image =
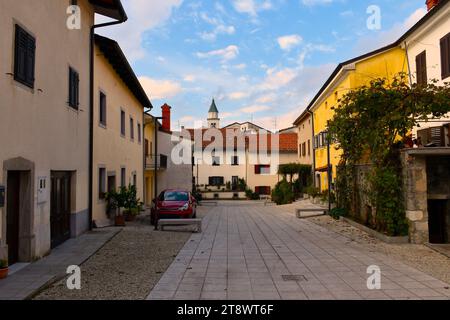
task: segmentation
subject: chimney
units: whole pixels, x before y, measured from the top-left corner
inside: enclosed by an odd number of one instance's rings
[[[438,0],[427,0],[426,2],[428,12],[429,11],[435,7],[435,6],[439,4],[440,1]]]
[[[161,107],[162,111],[162,118],[163,116],[162,123],[162,129],[167,132],[170,132],[171,130],[171,107],[167,104],[165,104]]]

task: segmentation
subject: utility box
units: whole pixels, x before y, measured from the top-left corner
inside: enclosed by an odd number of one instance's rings
[[[0,186],[0,208],[4,207],[5,201],[5,188],[4,186]]]

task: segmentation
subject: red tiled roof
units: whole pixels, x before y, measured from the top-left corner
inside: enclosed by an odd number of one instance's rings
[[[239,132],[235,135],[231,135],[230,137],[227,137],[227,131],[231,133],[234,131],[226,128],[216,129],[215,130],[219,130],[222,134],[223,139],[222,144],[225,150],[228,146],[232,148],[236,146],[236,142],[238,138],[245,139],[245,147],[248,148],[253,137],[257,137],[256,138],[258,149],[266,144],[268,151],[271,151],[271,147],[272,137],[279,137],[279,144],[278,151],[286,153],[298,153],[298,135],[295,133],[281,133],[253,134],[246,134]],[[202,139],[202,147],[204,149],[214,142],[214,135],[212,134],[213,138],[209,141],[205,139]],[[193,141],[195,140],[195,129],[186,129],[190,134]],[[215,129],[202,129],[202,138],[208,130],[213,130]],[[260,144],[260,138],[266,140]]]

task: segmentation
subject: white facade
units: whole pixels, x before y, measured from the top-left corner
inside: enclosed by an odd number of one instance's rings
[[[417,83],[417,72],[416,57],[425,51],[426,55],[426,65],[428,84],[433,80],[438,80],[437,85],[443,85],[444,82],[450,82],[450,77],[442,79],[441,51],[440,40],[450,33],[450,2],[448,2],[438,12],[425,23],[407,37],[403,45],[407,52],[411,79],[413,83]],[[419,128],[415,128],[413,134],[416,137],[417,131],[425,128],[441,126],[446,123],[450,122],[450,118],[439,121],[435,121],[421,124]],[[432,9],[430,10],[436,10],[436,7]]]

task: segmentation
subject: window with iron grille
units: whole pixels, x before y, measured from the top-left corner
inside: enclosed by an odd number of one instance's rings
[[[134,119],[130,117],[130,136],[131,140],[134,140]]]
[[[35,60],[36,42],[35,38],[18,25],[16,23],[15,28],[15,36],[14,71],[14,79],[19,82],[33,89],[35,80]]]

